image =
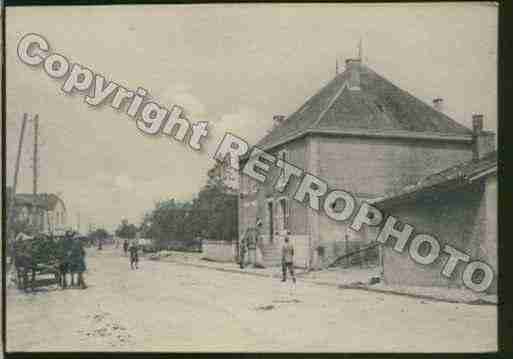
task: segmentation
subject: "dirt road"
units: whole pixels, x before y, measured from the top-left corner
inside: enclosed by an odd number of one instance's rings
[[[232,273],[228,273],[176,264],[142,260],[139,270],[130,271],[127,257],[122,256],[120,250],[107,248],[100,252],[89,250],[87,281],[90,286],[87,290],[71,289],[63,291],[55,288],[26,295],[11,287],[7,291],[7,351],[285,351],[341,351],[345,352],[372,351],[490,351],[496,350],[496,307],[446,303],[353,290],[343,290],[299,282],[294,289],[291,283],[284,284],[277,280]]]

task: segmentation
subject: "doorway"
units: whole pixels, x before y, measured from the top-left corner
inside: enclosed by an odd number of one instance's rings
[[[274,227],[274,223],[273,218],[274,220],[274,215],[273,210],[274,212],[273,206],[273,202],[271,201],[269,201],[267,205],[268,206],[267,211],[269,227],[269,234],[271,243],[273,241]]]

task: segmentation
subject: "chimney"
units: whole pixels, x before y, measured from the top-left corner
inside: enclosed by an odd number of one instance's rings
[[[495,135],[493,132],[485,131],[483,129],[483,114],[473,114],[472,117],[473,141],[473,159],[478,160],[484,157],[488,154],[494,151],[495,147]]]
[[[441,98],[437,98],[433,99],[433,105],[434,109],[440,112],[443,112],[443,99]]]
[[[275,127],[281,125],[285,120],[285,116],[283,115],[274,115],[273,118],[274,125]]]
[[[347,70],[349,74],[348,85],[350,90],[360,90],[360,73],[361,59],[346,59],[345,64],[346,62],[346,72]]]

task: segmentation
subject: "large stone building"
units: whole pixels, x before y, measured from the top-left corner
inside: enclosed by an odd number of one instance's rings
[[[339,74],[324,87],[305,102],[298,110],[288,117],[276,116],[277,125],[258,143],[258,147],[326,181],[331,189],[340,189],[353,193],[358,200],[373,201],[387,196],[431,174],[472,159],[475,145],[494,146],[494,135],[482,130],[477,137],[473,131],[450,118],[437,108],[442,102],[437,98],[432,105],[428,105],[384,78],[362,63],[360,59],[348,59],[345,71]],[[296,266],[314,268],[327,265],[339,255],[344,240],[366,244],[376,237],[365,228],[358,232],[353,232],[349,227],[349,221],[344,223],[333,221],[319,211],[312,210],[292,199],[299,181],[295,178],[281,194],[273,189],[280,168],[273,171],[263,186],[247,176],[240,176],[239,219],[239,232],[241,237],[248,227],[254,225],[257,217],[263,220],[262,240],[259,248],[264,264],[273,265],[278,264],[282,230],[289,230],[296,249]]]

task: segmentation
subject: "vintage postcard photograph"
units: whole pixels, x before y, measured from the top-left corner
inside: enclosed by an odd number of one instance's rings
[[[497,97],[498,4],[492,2],[424,3],[185,4],[77,6],[6,6],[5,11],[5,165],[4,210],[5,352],[377,352],[494,352],[498,350]]]

